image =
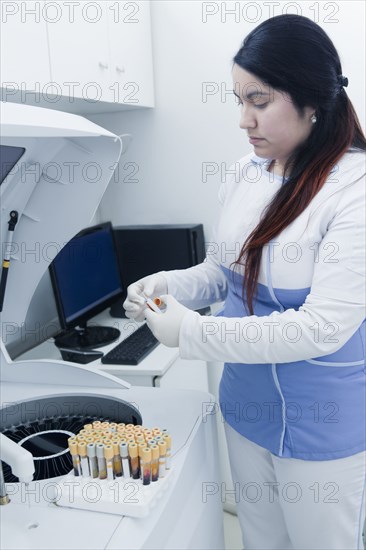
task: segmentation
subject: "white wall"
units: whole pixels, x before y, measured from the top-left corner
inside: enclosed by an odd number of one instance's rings
[[[365,39],[364,35],[365,3],[358,1],[324,2],[217,2],[162,0],[151,1],[156,108],[87,117],[116,133],[133,133],[134,139],[119,166],[119,182],[111,182],[100,208],[100,217],[115,224],[152,223],[179,223],[202,222],[205,226],[206,239],[209,239],[211,226],[217,213],[217,191],[225,170],[234,161],[252,150],[245,133],[239,129],[239,111],[231,94],[224,95],[232,89],[231,74],[232,59],[246,34],[271,15],[297,12],[318,22],[330,36],[340,54],[344,73],[349,79],[348,93],[355,106],[363,125],[365,120]],[[202,170],[204,163],[210,163],[217,172],[203,181]],[[201,92],[207,82],[218,91],[204,100]],[[138,167],[134,182],[127,177]],[[204,18],[205,13],[218,10],[212,14]]]

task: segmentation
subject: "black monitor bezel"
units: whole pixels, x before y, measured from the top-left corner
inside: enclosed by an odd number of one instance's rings
[[[117,271],[118,271],[120,283],[120,291],[113,296],[101,303],[95,306],[83,314],[69,322],[67,321],[63,307],[62,300],[59,289],[56,270],[54,262],[51,262],[49,266],[49,271],[57,309],[60,325],[63,330],[69,330],[79,326],[84,326],[87,322],[110,306],[123,296],[124,288],[119,267],[115,234],[111,222],[104,222],[84,229],[75,235],[65,246],[69,245],[73,239],[82,237],[83,236],[99,230],[108,229],[111,235],[115,254]]]

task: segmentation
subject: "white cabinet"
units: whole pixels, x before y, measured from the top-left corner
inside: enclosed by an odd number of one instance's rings
[[[178,357],[167,371],[161,376],[156,377],[154,383],[155,387],[170,388],[175,388],[197,390],[207,392],[209,391],[207,371],[207,364],[205,361],[197,360],[185,360]]]
[[[108,3],[108,18],[111,60],[110,66],[111,73],[113,100],[119,102],[132,105],[154,106],[153,76],[153,65],[151,43],[150,14],[150,2],[142,1],[138,2],[124,1],[112,1]]]
[[[150,0],[130,1],[95,1],[80,0],[79,2],[60,1],[50,2],[1,2],[1,76],[2,100],[37,103],[42,106],[82,113],[99,112],[129,108],[154,107],[153,69],[151,35]],[[38,97],[25,92],[36,89]],[[4,82],[12,83],[6,90]],[[25,93],[21,94],[21,87]]]
[[[89,2],[75,8],[72,12],[66,9],[64,4],[60,13],[60,17],[57,21],[48,23],[49,46],[50,60],[52,79],[55,84],[55,92],[68,97],[78,97],[90,102],[111,100],[109,58],[107,7],[105,2]]]
[[[1,37],[0,44],[1,48],[0,65],[1,84],[8,87],[8,95],[9,101],[15,92],[23,93],[27,90],[36,90],[40,92],[51,80],[47,41],[47,30],[46,21],[42,18],[40,9],[39,2],[28,1],[19,3],[13,2],[1,2]],[[21,4],[26,4],[27,10],[21,9]]]

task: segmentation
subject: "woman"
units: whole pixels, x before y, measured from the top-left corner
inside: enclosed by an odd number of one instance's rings
[[[347,85],[337,51],[326,33],[316,24],[303,16],[283,15],[264,21],[246,37],[233,62],[233,80],[241,111],[240,127],[246,131],[255,150],[237,163],[237,173],[220,188],[221,215],[215,230],[215,245],[204,263],[189,269],[157,273],[130,285],[125,306],[128,317],[147,321],[154,334],[164,345],[179,346],[182,358],[226,362],[220,385],[220,406],[223,415],[233,479],[239,490],[238,512],[245,549],[362,549],[365,483],[365,241],[365,160],[366,140],[345,89]],[[161,296],[168,306],[163,316],[146,309],[143,296]],[[218,317],[202,317],[193,310],[225,299],[225,307]]]

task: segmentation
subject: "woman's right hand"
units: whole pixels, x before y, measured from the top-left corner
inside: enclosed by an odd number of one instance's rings
[[[143,321],[145,317],[144,312],[147,306],[145,297],[154,298],[168,293],[168,286],[166,278],[160,273],[157,273],[143,278],[130,285],[127,289],[127,297],[123,305],[126,312],[126,317],[139,321]]]

